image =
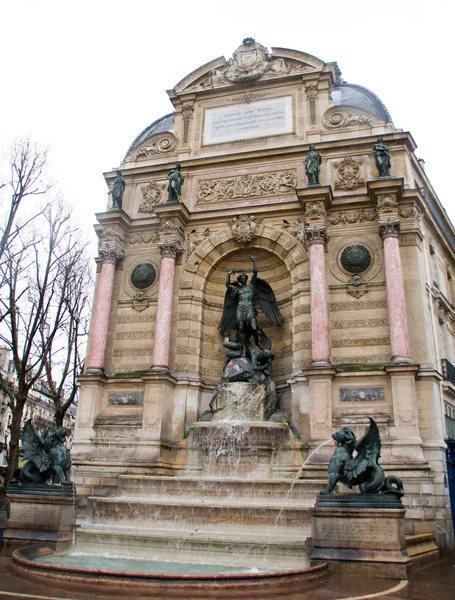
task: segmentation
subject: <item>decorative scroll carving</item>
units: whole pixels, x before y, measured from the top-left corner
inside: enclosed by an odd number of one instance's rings
[[[422,214],[420,210],[415,203],[412,206],[408,207],[400,207],[398,210],[398,215],[403,218],[414,218],[418,221],[420,222],[422,218]]]
[[[365,281],[365,279],[360,276],[357,273],[353,275],[352,279],[347,282],[347,289],[348,293],[357,299],[364,295],[367,291],[367,287]]]
[[[395,194],[379,194],[377,200],[377,211],[382,213],[391,212],[395,212],[398,207],[398,202]]]
[[[338,109],[327,111],[324,115],[322,120],[324,125],[327,129],[342,128],[361,126],[370,126],[374,120],[372,118],[365,114],[350,111],[337,108]]]
[[[338,172],[338,179],[335,183],[335,190],[351,191],[365,186],[365,181],[361,175],[360,167],[362,162],[350,157],[345,157],[342,161],[334,165]]]
[[[99,261],[105,263],[111,263],[116,264],[121,261],[125,259],[125,254],[123,250],[116,246],[107,245],[99,248]]]
[[[322,201],[313,201],[305,205],[305,217],[309,220],[314,220],[323,218],[327,215],[324,202]]]
[[[136,155],[136,159],[141,159],[149,157],[149,156],[158,155],[171,152],[177,148],[178,141],[175,135],[169,132],[157,134],[148,139],[145,146],[139,149]]]
[[[155,243],[158,241],[159,237],[157,230],[152,232],[139,232],[135,233],[127,234],[126,239],[126,244],[130,245]]]
[[[125,241],[125,231],[118,225],[111,225],[109,226],[104,226],[101,231],[99,235],[100,239],[104,242],[110,242]]]
[[[370,211],[365,213],[363,209],[359,212],[353,212],[345,213],[343,210],[338,213],[334,214],[328,214],[328,222],[332,225],[343,225],[347,223],[352,224],[356,223],[371,222],[376,220],[377,216],[376,208]]]
[[[187,251],[187,257],[189,257],[195,250],[204,240],[205,238],[209,236],[209,228],[207,227],[204,231],[200,232],[193,230],[187,235],[187,244],[188,242]]]
[[[171,233],[176,232],[183,236],[183,230],[181,226],[179,221],[175,218],[167,218],[162,220],[160,230],[160,234],[165,233]]]
[[[386,308],[387,306],[386,300],[374,300],[372,301],[368,301],[356,303],[350,302],[330,303],[330,311],[363,310],[371,310],[381,308]]]
[[[153,211],[154,206],[160,203],[164,191],[166,186],[165,184],[159,184],[155,181],[150,181],[149,183],[141,188],[141,192],[143,200],[139,207],[139,212],[149,213]]]
[[[128,347],[126,348],[118,348],[114,349],[113,356],[133,356],[148,355],[153,353],[153,347],[146,347],[142,348],[134,347]]]
[[[390,219],[390,218],[386,220],[378,221],[379,230],[379,234],[382,239],[389,237],[398,237],[400,230],[400,219]]]
[[[387,345],[391,342],[388,336],[376,336],[378,337],[364,338],[352,338],[332,339],[332,347],[344,347],[367,346]]]
[[[192,115],[194,110],[193,106],[188,104],[189,105],[184,105],[182,109],[182,114],[184,127],[183,138],[183,143],[186,144],[188,140],[189,126]]]
[[[196,196],[197,197],[196,204],[206,204],[236,199],[262,196],[279,195],[288,193],[296,189],[297,183],[297,175],[295,170],[288,170],[271,173],[264,173],[247,175],[243,175],[235,177],[200,181],[198,185]]]
[[[324,226],[314,226],[305,228],[306,240],[309,245],[318,244],[322,244],[326,245],[330,238],[327,233],[327,228]]]
[[[149,304],[149,296],[143,292],[139,292],[135,294],[133,301],[133,309],[137,311],[137,312],[141,312],[148,308]],[[148,333],[146,337],[149,337]],[[138,333],[142,333],[144,332],[140,332]],[[141,337],[143,336],[139,336],[137,337]]]
[[[239,217],[235,217],[229,222],[229,226],[231,230],[233,236],[236,241],[240,243],[247,243],[254,239],[258,233],[257,228],[259,221],[255,216],[241,215]]]
[[[316,100],[318,92],[317,84],[305,84],[305,89],[307,97],[309,102],[310,114],[310,121],[312,126],[316,125]]]

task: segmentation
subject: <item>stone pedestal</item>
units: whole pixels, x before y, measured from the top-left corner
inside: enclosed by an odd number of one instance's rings
[[[9,486],[7,491],[11,504],[11,514],[5,534],[5,540],[15,545],[26,545],[43,542],[55,545],[57,551],[63,551],[71,547],[73,540],[73,533],[75,514],[73,485],[66,485],[59,489],[53,486],[48,486],[43,484],[20,488]]]
[[[264,421],[267,417],[267,386],[263,384],[243,382],[232,382],[222,385],[216,398],[216,401],[212,403],[214,414],[213,421],[223,421],[227,420],[246,421]]]
[[[404,520],[405,511],[400,499],[392,495],[342,494],[338,496],[320,495],[312,513],[312,534],[313,540],[312,565],[328,561],[332,568],[360,576],[379,577],[395,579],[407,579],[410,571],[411,561],[406,551]]]

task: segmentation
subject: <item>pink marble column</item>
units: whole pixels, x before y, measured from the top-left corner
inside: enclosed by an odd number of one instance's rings
[[[101,259],[101,269],[92,325],[90,349],[87,359],[87,363],[86,374],[98,374],[103,373],[104,369],[109,323],[116,267],[117,262],[123,258],[124,254],[122,250],[116,247],[100,248],[99,254]]]
[[[398,237],[400,229],[400,219],[388,219],[383,221],[379,221],[379,233],[383,240],[387,295],[388,313],[392,359],[392,363],[413,363],[410,357],[408,327],[402,271]]]
[[[311,325],[312,347],[312,367],[325,367],[330,366],[329,316],[328,309],[327,287],[325,265],[325,245],[328,240],[328,238],[325,226],[316,226],[306,228],[306,234],[310,247],[310,275],[311,297]]]
[[[158,299],[152,363],[152,371],[168,371],[172,317],[172,308],[174,285],[175,263],[177,255],[181,250],[179,244],[166,242],[159,244],[162,255],[159,284]]]

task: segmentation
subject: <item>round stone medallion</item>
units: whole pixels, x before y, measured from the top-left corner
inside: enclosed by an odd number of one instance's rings
[[[131,284],[138,289],[144,289],[152,285],[156,278],[156,271],[154,266],[150,263],[141,263],[136,265],[132,271],[130,277]]]
[[[365,245],[356,244],[345,247],[341,254],[340,261],[343,268],[350,273],[359,273],[368,269],[372,262],[372,255],[370,251]]]

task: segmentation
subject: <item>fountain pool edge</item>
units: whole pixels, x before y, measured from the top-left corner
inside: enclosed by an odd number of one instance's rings
[[[273,593],[273,589],[279,589],[281,594],[289,587],[294,591],[302,589],[309,583],[327,574],[327,563],[303,569],[286,571],[277,571],[265,573],[194,574],[143,573],[139,572],[131,573],[124,571],[116,571],[104,569],[92,569],[39,563],[34,559],[55,553],[45,544],[39,544],[18,549],[12,554],[12,566],[15,572],[27,577],[40,579],[51,578],[99,589],[104,586],[122,586],[126,585],[144,588],[151,592],[159,590],[166,593],[174,591],[180,594],[183,589],[200,593],[204,590],[208,592],[222,589],[226,591],[252,591],[256,589]]]

